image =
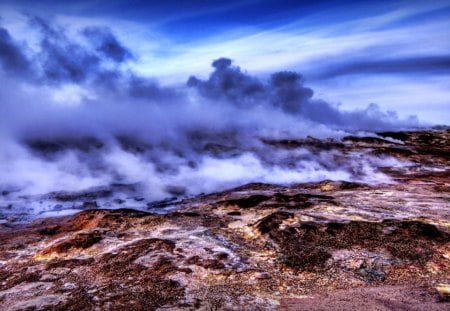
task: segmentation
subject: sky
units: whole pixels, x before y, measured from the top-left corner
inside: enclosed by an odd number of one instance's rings
[[[245,71],[262,78],[267,77],[273,72],[285,70],[299,72],[305,77],[305,83],[315,91],[314,95],[345,109],[358,109],[374,103],[386,110],[396,111],[400,116],[416,115],[422,120],[431,124],[446,124],[450,118],[450,1],[288,1],[262,0],[240,1],[124,1],[120,0],[74,1],[39,1],[15,0],[0,2],[0,23],[17,42],[26,42],[29,49],[38,45],[38,33],[30,18],[37,17],[64,28],[69,37],[78,37],[80,29],[87,27],[107,27],[130,53],[130,57],[120,65],[122,70],[131,70],[143,76],[157,78],[162,85],[182,84],[192,75],[206,78],[211,70],[211,62],[221,57],[229,58]],[[77,96],[77,87],[69,86],[59,92],[58,96],[69,99]]]

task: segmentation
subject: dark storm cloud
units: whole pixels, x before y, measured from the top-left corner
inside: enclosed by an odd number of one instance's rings
[[[31,65],[25,54],[23,53],[24,47],[15,42],[9,33],[7,29],[0,27],[0,62],[3,69],[9,73],[15,75],[24,75],[31,69]]]
[[[48,85],[78,84],[94,89],[98,92],[105,91],[121,96],[137,98],[153,101],[181,100],[182,92],[175,88],[159,86],[158,80],[140,76],[131,71],[120,70],[120,64],[127,61],[136,59],[133,53],[121,43],[107,27],[88,27],[81,30],[81,34],[86,38],[88,42],[78,41],[68,36],[65,29],[61,28],[42,18],[29,15],[29,22],[39,33],[38,49],[30,52],[28,56],[23,53],[24,47],[18,44],[5,28],[0,28],[0,64],[3,69],[10,74],[38,85],[42,84]]]
[[[108,28],[102,27],[89,27],[83,30],[83,34],[88,38],[95,47],[98,52],[115,62],[120,63],[134,58],[134,55],[125,47],[121,44]]]
[[[358,74],[385,74],[398,73],[402,74],[407,73],[415,73],[419,74],[423,73],[444,74],[450,74],[450,55],[440,55],[438,56],[421,56],[398,59],[365,60],[349,62],[344,62],[340,64],[332,65],[318,73],[312,76],[323,79],[332,78],[345,75]]]
[[[188,86],[196,88],[200,94],[206,97],[217,100],[224,99],[240,106],[245,107],[251,107],[267,101],[274,106],[279,107],[286,112],[291,113],[295,113],[299,111],[300,105],[312,97],[314,91],[303,86],[303,78],[300,74],[293,72],[282,72],[274,73],[266,84],[258,79],[242,71],[239,67],[232,65],[232,60],[225,58],[221,58],[214,61],[211,66],[215,69],[207,81],[202,81],[195,77],[190,77],[187,83]]]
[[[277,72],[271,75],[267,81],[263,81],[244,72],[238,67],[232,65],[232,60],[225,58],[220,58],[211,63],[214,70],[207,80],[203,81],[195,77],[189,77],[187,85],[196,89],[200,95],[214,101],[219,101],[231,104],[241,108],[250,109],[259,106],[264,106],[273,109],[279,109],[285,113],[332,127],[349,130],[364,129],[370,130],[388,128],[402,127],[409,123],[413,124],[418,122],[414,117],[405,122],[400,120],[394,112],[383,112],[377,105],[373,104],[364,109],[349,111],[342,111],[337,107],[325,101],[313,98],[314,93],[312,89],[304,86],[304,79],[302,75],[296,72],[286,71]]]
[[[43,77],[50,82],[55,83],[69,82],[80,83],[85,81],[95,75],[99,73],[101,60],[95,53],[82,45],[71,40],[67,37],[64,30],[52,25],[45,20],[37,17],[32,17],[29,22],[39,29],[41,36],[40,47],[40,51],[37,55],[37,61],[40,62]]]
[[[232,66],[232,60],[225,58],[221,58],[214,61],[212,65],[215,69],[207,81],[202,81],[193,76],[189,78],[187,85],[191,87],[195,87],[201,95],[211,99],[228,101],[240,106],[250,106],[257,105],[264,95],[265,91],[264,85],[257,79],[241,71],[240,67]]]
[[[131,96],[135,98],[142,98],[148,100],[178,100],[181,95],[176,89],[160,86],[157,80],[139,76],[132,72],[125,72],[116,67],[107,66],[111,60],[113,64],[119,64],[135,58],[132,52],[121,43],[107,27],[88,27],[81,30],[81,34],[89,40],[87,45],[71,39],[66,35],[65,30],[58,27],[41,18],[33,17],[30,22],[37,26],[41,33],[40,50],[36,57],[37,62],[41,64],[43,81],[54,84],[72,83],[88,85],[99,90],[103,89],[125,96]]]
[[[223,99],[242,107],[251,107],[267,103],[280,108],[284,111],[290,113],[296,113],[300,111],[300,106],[310,99],[313,94],[312,90],[303,86],[303,77],[299,74],[295,72],[278,72],[271,75],[269,81],[265,82],[260,81],[259,79],[241,71],[239,67],[232,65],[232,60],[225,58],[221,58],[214,61],[211,66],[215,69],[206,81],[202,81],[195,77],[190,77],[187,83],[188,86],[196,88],[200,94],[208,98],[218,100]]]
[[[100,61],[98,57],[90,53],[79,45],[70,43],[61,44],[61,42],[56,42],[46,37],[41,43],[41,48],[42,48],[40,56],[42,62],[44,75],[48,80],[56,82],[73,82],[77,83],[82,82],[94,75],[98,74]]]
[[[271,101],[274,106],[279,106],[285,111],[291,113],[297,113],[303,104],[309,100],[313,95],[312,89],[303,86],[303,77],[299,74],[295,72],[279,72],[271,75],[269,92],[271,93]]]

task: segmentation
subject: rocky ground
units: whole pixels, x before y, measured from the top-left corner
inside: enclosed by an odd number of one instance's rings
[[[72,216],[39,219],[29,224],[0,223],[0,310],[320,310],[450,310],[450,303],[447,296],[450,274],[450,130],[432,130],[423,132],[379,133],[377,137],[348,137],[340,141],[319,141],[314,139],[265,142],[286,149],[302,146],[318,150],[337,149],[346,152],[363,150],[378,157],[391,156],[411,165],[381,168],[392,182],[373,185],[358,183],[325,181],[287,186],[267,184],[250,184],[226,191],[177,201],[158,203],[161,208],[176,206],[163,215],[123,208],[114,210],[100,209],[95,200],[100,194],[92,193],[88,201],[88,209]]]

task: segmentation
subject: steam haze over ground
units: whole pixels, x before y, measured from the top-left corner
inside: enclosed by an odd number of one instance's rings
[[[90,4],[86,2],[54,5],[50,0],[38,6],[27,1],[2,2],[0,25],[0,183],[4,204],[20,209],[26,197],[64,191],[79,191],[101,187],[128,185],[148,202],[217,191],[251,182],[284,184],[326,180],[355,180],[373,183],[390,181],[377,168],[384,166],[409,165],[393,159],[337,150],[317,150],[309,148],[283,149],[267,142],[285,139],[303,139],[309,137],[339,140],[346,136],[379,131],[408,129],[445,123],[448,117],[449,29],[448,15],[450,4],[445,2],[418,3],[389,2],[376,7],[360,4],[367,11],[349,16],[343,13],[350,4],[304,4],[293,7],[287,4],[278,4],[280,14],[268,15],[264,6],[272,1],[252,1],[214,7],[197,1],[173,14],[175,3],[129,6],[124,2]],[[248,8],[258,9],[252,23],[230,13]],[[40,205],[31,207],[36,214],[48,207]],[[333,17],[327,25],[319,21],[323,16]],[[330,12],[333,5],[339,8],[334,15]],[[428,109],[425,119],[420,113]],[[149,12],[148,18],[138,11]]]

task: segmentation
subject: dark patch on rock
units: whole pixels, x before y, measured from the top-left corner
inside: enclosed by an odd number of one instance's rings
[[[283,207],[303,209],[311,207],[317,204],[323,203],[334,204],[332,205],[338,204],[334,200],[334,198],[330,196],[304,193],[299,193],[292,195],[288,195],[281,193],[277,193],[274,195],[274,199],[277,203],[281,203]]]
[[[390,138],[405,142],[408,140],[409,136],[406,132],[378,132],[377,135],[382,137],[385,138]]]
[[[228,258],[229,256],[229,254],[224,252],[221,252],[216,254],[213,256],[219,260],[224,260]]]
[[[192,256],[185,261],[186,264],[191,265],[195,265],[208,269],[224,269],[225,267],[224,263],[219,259],[208,259],[202,258],[199,256]]]
[[[273,231],[277,230],[282,222],[287,219],[293,217],[293,214],[291,213],[286,212],[282,211],[278,211],[267,216],[258,221],[256,225],[257,229],[263,234],[270,233]]]
[[[382,148],[376,149],[370,152],[371,155],[378,156],[387,156],[385,155],[393,156],[401,158],[407,158],[417,154],[415,151],[407,148],[395,147],[384,147],[386,148]]]
[[[339,184],[339,189],[342,190],[352,190],[357,189],[368,188],[370,187],[366,184],[354,182],[342,181]]]
[[[300,243],[293,241],[283,241],[283,243],[281,246],[283,255],[279,259],[280,262],[290,267],[295,269],[302,270],[313,271],[323,267],[325,263],[331,256],[331,255],[326,248],[320,246],[308,245],[304,245]]]
[[[241,216],[242,213],[239,211],[230,211],[232,212],[228,212],[227,215],[232,216]]]
[[[430,259],[434,252],[430,243],[442,244],[450,242],[448,234],[439,230],[436,226],[416,221],[404,221],[390,220],[379,223],[362,221],[353,221],[345,223],[332,222],[328,223],[318,223],[306,222],[280,230],[280,223],[292,215],[278,212],[265,217],[258,222],[257,227],[261,233],[266,234],[279,245],[282,262],[293,268],[311,270],[323,267],[325,261],[329,258],[332,251],[338,249],[352,249],[357,246],[370,250],[385,249],[390,252],[392,256],[401,260],[406,260],[414,264],[423,265]]]
[[[86,191],[74,192],[58,192],[50,194],[50,196],[54,199],[58,201],[65,202],[77,201],[90,200],[94,200],[100,198],[104,198],[109,197],[113,194],[112,190],[106,189],[103,189],[99,190]]]
[[[381,282],[385,280],[385,274],[382,270],[368,267],[362,267],[356,271],[356,274],[360,276],[364,279],[370,283],[375,282]]]
[[[201,222],[203,226],[211,228],[223,228],[227,226],[229,220],[228,220],[223,217],[218,216],[214,215],[203,215],[201,218]]]
[[[57,268],[75,268],[93,264],[95,260],[93,259],[95,258],[88,258],[82,259],[72,258],[70,259],[56,259],[49,261],[46,265],[46,270]]]
[[[202,215],[198,212],[194,211],[178,212],[176,211],[169,214],[173,217],[199,217]]]
[[[428,145],[432,144],[438,140],[439,138],[435,135],[432,133],[422,133],[418,135],[416,139],[416,143],[419,143],[424,145]]]
[[[182,214],[182,215],[190,217],[198,217],[201,215],[197,212],[185,212],[183,213]]]
[[[434,252],[428,244],[423,241],[408,238],[401,241],[395,241],[386,243],[385,247],[391,254],[393,256],[397,258],[411,261],[416,262],[421,264],[425,264],[428,259],[432,256]]]
[[[45,227],[41,229],[38,230],[38,233],[42,235],[46,235],[51,236],[57,234],[61,228],[62,227],[58,225],[54,225],[56,226]]]
[[[325,150],[340,149],[344,148],[344,144],[342,142],[332,139],[322,140],[311,137],[304,139],[292,139],[278,140],[274,140],[262,139],[263,143],[272,146],[280,148],[290,149],[301,148],[307,148],[313,151]]]
[[[234,192],[247,191],[266,190],[281,189],[285,188],[283,186],[271,184],[261,183],[250,183],[231,189],[230,191]]]
[[[102,234],[98,231],[91,231],[93,232],[82,233],[78,233],[74,235],[74,236],[60,242],[58,242],[41,251],[41,254],[44,255],[55,253],[61,254],[62,253],[66,253],[72,250],[85,249],[89,248],[103,239]]]
[[[151,202],[147,203],[147,207],[148,209],[159,208],[163,208],[179,204],[182,202],[176,200],[178,199],[175,197],[172,198],[164,199],[165,200]]]
[[[241,208],[251,208],[256,206],[265,201],[270,200],[270,197],[265,195],[251,195],[251,196],[235,199],[226,200],[218,202],[219,203],[228,205],[233,206],[235,205]]]

